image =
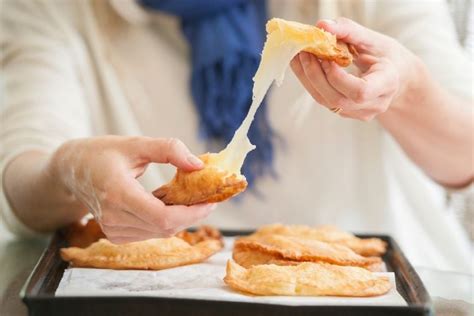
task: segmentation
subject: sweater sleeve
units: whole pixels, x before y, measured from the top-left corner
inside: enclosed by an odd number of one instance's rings
[[[422,1],[394,0],[372,2],[373,6],[367,9],[375,10],[370,15],[374,17],[371,23],[376,31],[386,34],[394,38],[423,60],[435,80],[452,93],[466,100],[472,106],[474,88],[473,83],[474,64],[469,57],[469,52],[462,47],[458,38],[454,22],[451,17],[448,5],[445,0],[426,0]],[[474,182],[465,187],[457,189],[445,187],[446,191],[468,194],[472,194]]]
[[[65,4],[55,1],[27,0],[4,0],[2,4],[2,12],[0,20],[0,63],[1,67],[0,78],[0,105],[0,184],[0,216],[7,229],[18,235],[30,235],[32,232],[16,218],[4,190],[3,174],[8,163],[20,153],[35,149],[50,152],[68,139],[90,136],[91,132],[90,119],[77,69],[79,60],[74,53],[73,45],[77,38],[67,17],[61,11]]]
[[[425,62],[434,78],[453,93],[472,102],[473,94],[473,64],[468,53],[461,45],[447,4],[445,0],[426,0],[422,1],[400,0],[378,1],[370,2],[372,8],[367,8],[374,10],[371,15],[374,20],[370,22],[375,30],[395,38]]]

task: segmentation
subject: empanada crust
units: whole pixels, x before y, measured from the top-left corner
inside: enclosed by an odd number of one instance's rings
[[[313,263],[307,262],[292,266],[266,265],[257,265],[247,269],[230,260],[227,262],[226,275],[223,281],[232,288],[247,294],[257,295],[314,296],[333,296],[366,297],[381,295],[386,293],[390,290],[391,286],[389,279],[385,276],[380,276],[362,268],[345,266],[340,266],[322,263]]]
[[[338,265],[349,266],[357,266],[365,268],[372,268],[373,266],[381,263],[380,257],[364,257],[357,254],[347,247],[340,245],[327,243],[317,240],[306,239],[292,236],[276,235],[263,235],[246,237],[236,240],[234,245],[235,259],[238,263],[246,267],[250,264],[273,263],[280,264],[287,264],[293,261],[302,262],[324,262]],[[263,261],[266,259],[270,260],[267,262]]]
[[[138,242],[116,245],[105,239],[101,239],[84,249],[75,247],[63,248],[59,251],[63,260],[70,262],[72,266],[79,267],[99,268],[108,269],[129,269],[152,270],[159,270],[201,262],[220,250],[222,247],[222,242],[214,239],[206,240],[200,242],[194,245],[190,245],[185,241],[176,237],[167,238],[153,239]]]
[[[343,42],[337,41],[336,36],[319,28],[312,25],[302,24],[297,22],[289,21],[277,18],[273,18],[267,22],[266,26],[267,34],[277,30],[282,31],[284,40],[291,40],[305,43],[308,46],[304,48],[304,51],[308,52],[323,60],[333,61],[343,67],[349,66],[353,60],[353,54],[357,56],[357,52],[353,46],[350,46]]]
[[[387,244],[386,242],[378,238],[359,238],[350,233],[341,230],[333,226],[327,226],[313,227],[302,225],[291,225],[274,224],[263,226],[256,231],[252,236],[275,235],[293,236],[311,240],[317,240],[329,243],[341,245],[348,247],[357,253],[363,256],[381,256],[386,252]]]
[[[169,183],[164,185],[153,192],[154,195],[168,205],[191,205],[203,203],[214,203],[224,201],[244,191],[248,185],[245,177],[227,172],[209,164],[209,158],[211,154],[207,153],[199,157],[204,163],[205,167],[199,171],[188,172],[178,169],[176,175]]]

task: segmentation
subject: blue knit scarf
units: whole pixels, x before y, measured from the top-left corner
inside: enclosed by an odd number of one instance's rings
[[[200,135],[209,140],[217,140],[224,145],[229,142],[248,112],[252,99],[253,77],[257,69],[265,37],[266,6],[264,0],[140,0],[143,6],[180,17],[182,30],[191,47],[192,61],[191,92],[200,120]],[[258,147],[248,155],[243,168],[243,173],[251,186],[256,178],[272,171],[273,149],[273,133],[268,121],[265,100],[257,113],[249,132],[250,141]]]

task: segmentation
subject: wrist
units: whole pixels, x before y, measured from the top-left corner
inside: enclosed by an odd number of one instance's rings
[[[400,81],[401,82],[399,90],[386,112],[379,115],[378,118],[379,122],[383,125],[387,122],[394,121],[398,121],[404,117],[411,116],[416,112],[420,111],[423,106],[427,89],[431,79],[428,73],[428,70],[422,60],[411,53],[409,53],[408,61],[404,67],[400,67],[403,69],[403,75]]]
[[[69,199],[74,199],[74,195],[70,187],[70,179],[73,174],[69,169],[71,169],[73,164],[71,157],[74,152],[79,156],[79,152],[77,148],[73,148],[74,144],[74,141],[68,141],[59,146],[54,152],[49,155],[43,173],[44,180],[48,182],[51,187],[54,187],[55,191],[59,193],[63,196]]]

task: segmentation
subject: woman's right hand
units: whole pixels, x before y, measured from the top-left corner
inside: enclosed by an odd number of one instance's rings
[[[115,243],[123,243],[159,237],[168,237],[200,220],[207,216],[214,207],[213,203],[191,206],[167,206],[161,201],[145,190],[136,179],[145,172],[148,163],[170,163],[181,169],[192,171],[201,169],[204,163],[195,157],[180,140],[171,139],[139,137],[105,136],[70,141],[63,144],[52,156],[47,165],[47,171],[72,197],[80,201],[94,216],[101,226],[108,239]]]

